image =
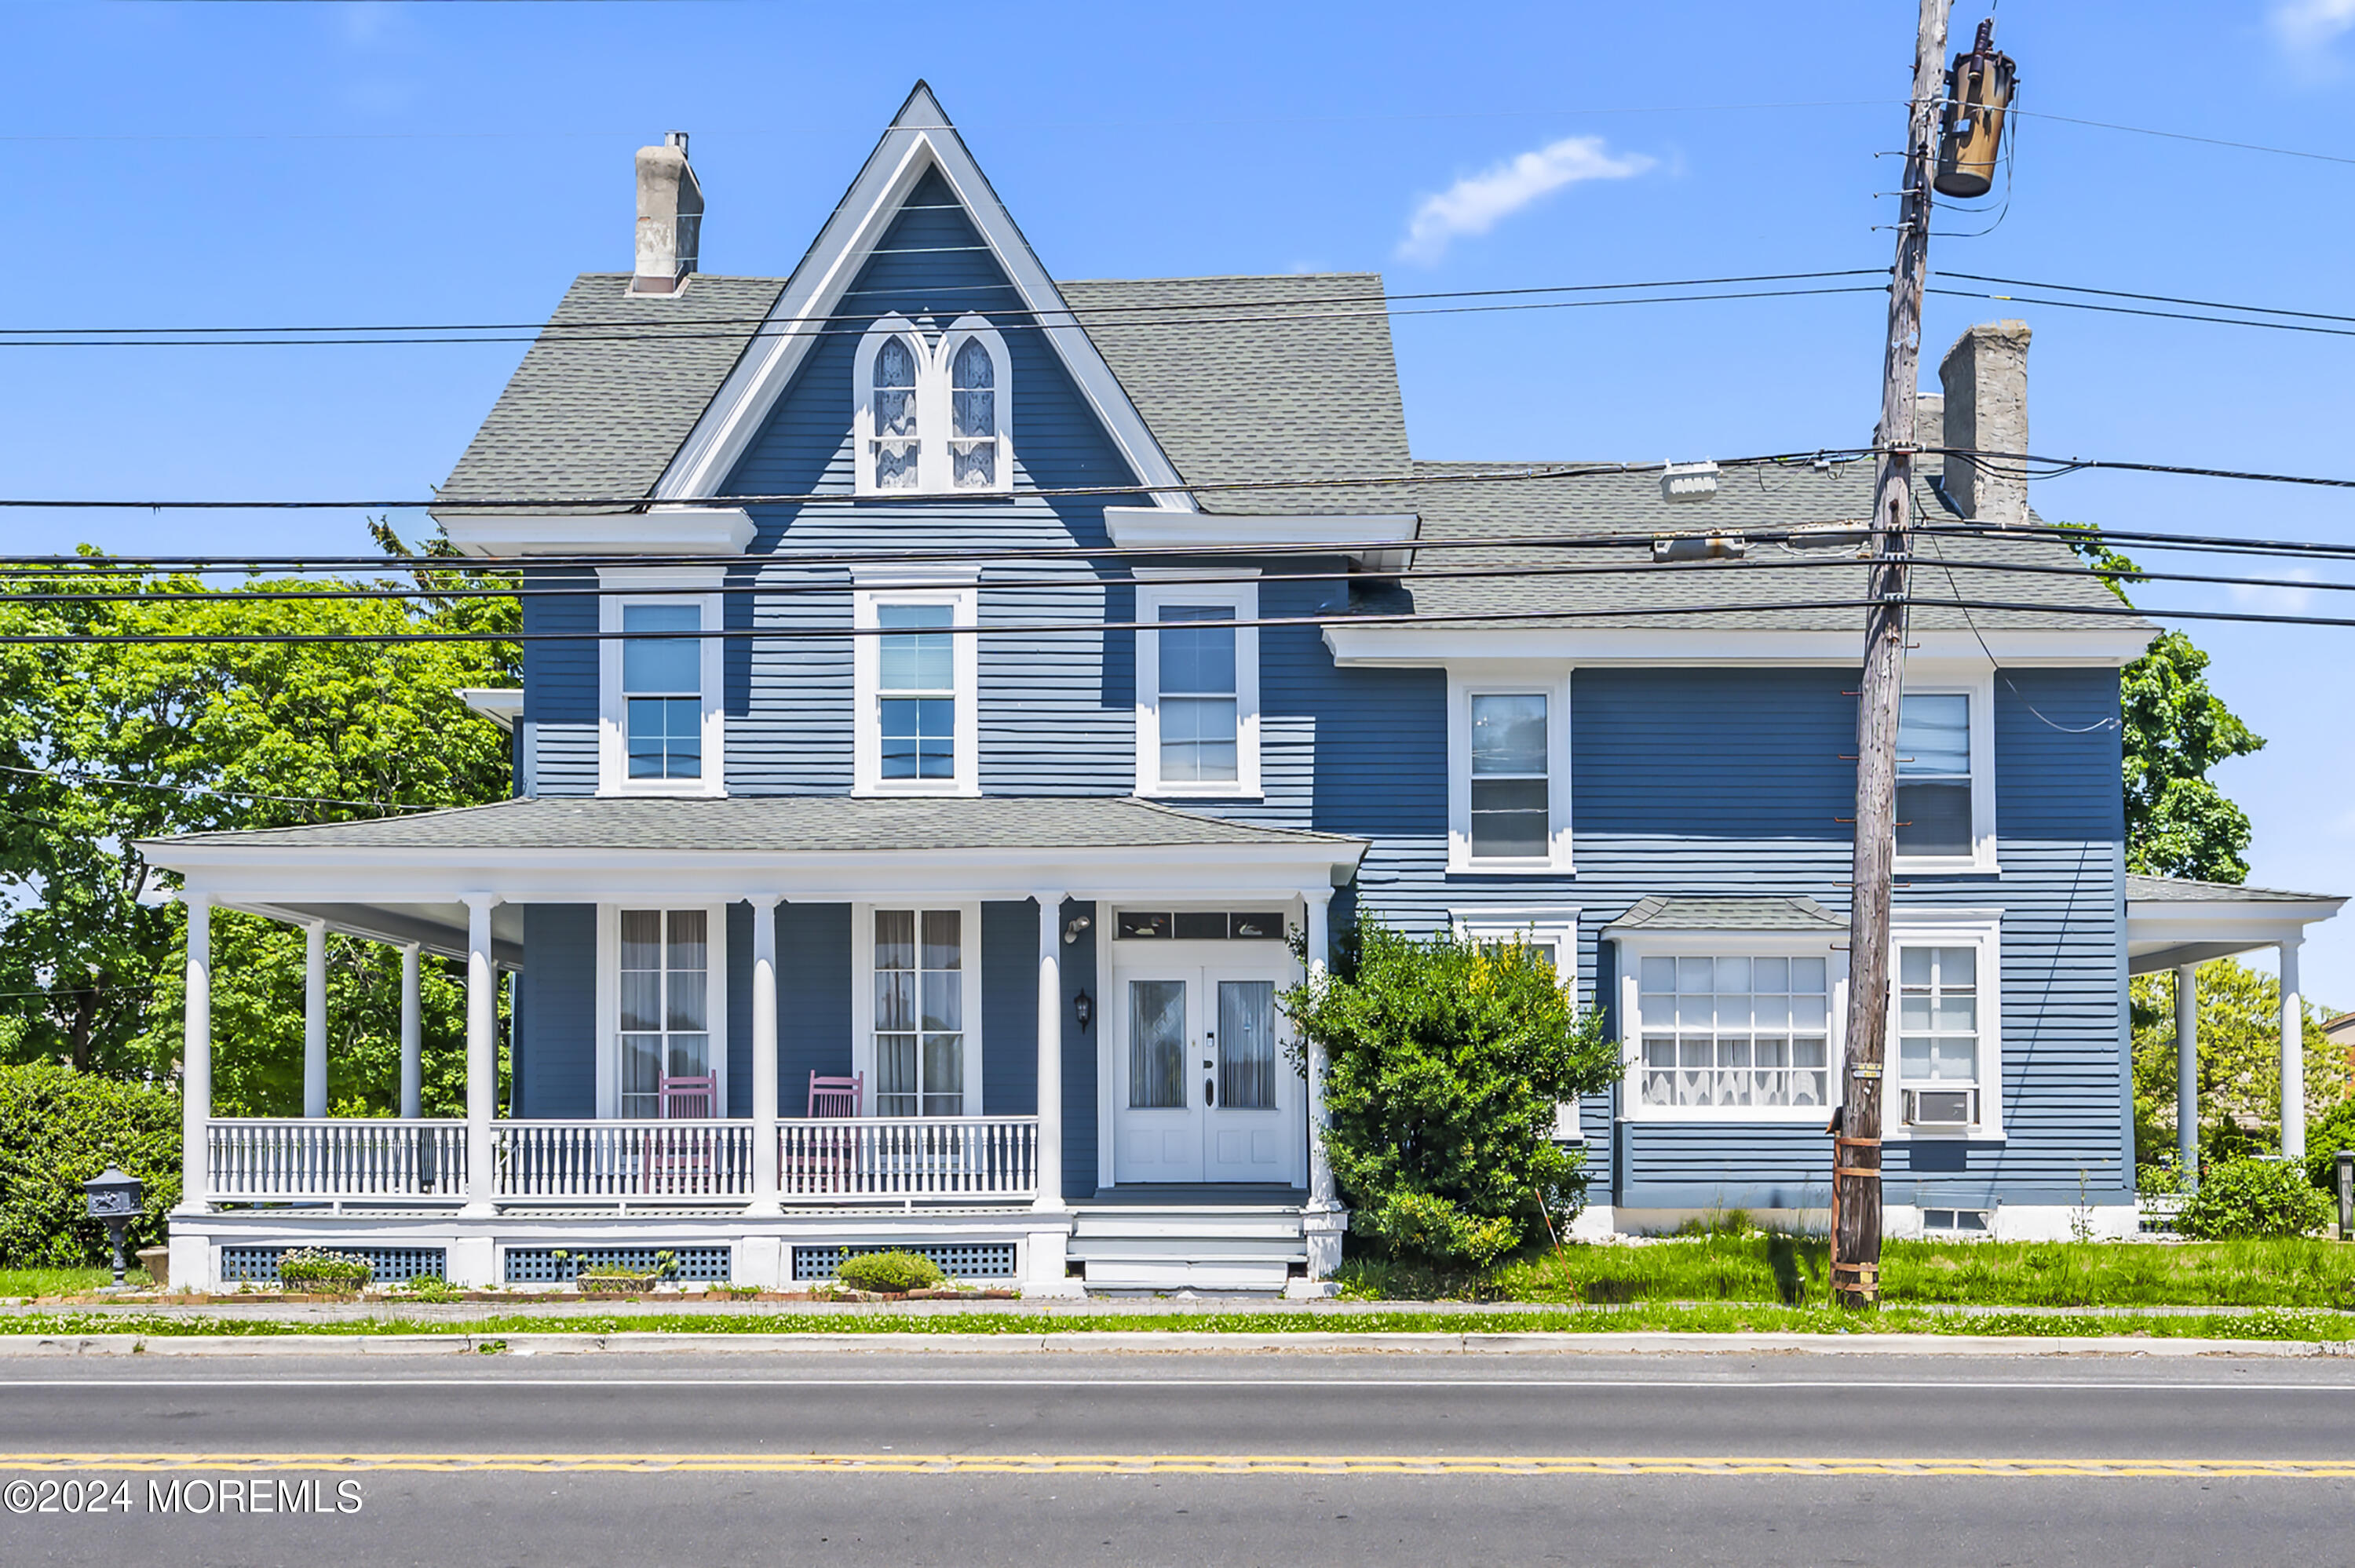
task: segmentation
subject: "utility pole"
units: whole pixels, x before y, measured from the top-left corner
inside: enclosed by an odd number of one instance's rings
[[[1866,1307],[1878,1301],[1882,1220],[1881,1130],[1890,977],[1890,906],[1894,829],[1896,738],[1901,707],[1920,334],[1932,199],[1933,156],[1944,90],[1949,0],[1921,0],[1885,352],[1867,627],[1859,694],[1849,980],[1843,1099],[1835,1125],[1832,1287],[1843,1304]]]

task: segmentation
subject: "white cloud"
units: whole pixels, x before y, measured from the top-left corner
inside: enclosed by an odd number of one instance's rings
[[[2277,0],[2268,13],[2268,22],[2276,42],[2297,69],[2328,74],[2337,64],[2329,54],[2330,47],[2355,26],[2355,0]]]
[[[1499,221],[1559,188],[1586,180],[1630,178],[1653,167],[1655,160],[1640,154],[1611,154],[1599,135],[1563,138],[1456,181],[1447,191],[1425,198],[1415,210],[1397,253],[1403,259],[1429,263],[1437,261],[1455,237],[1486,234]]]
[[[2313,609],[2318,598],[2317,590],[2307,588],[2235,584],[2228,586],[2228,595],[2237,609],[2272,614],[2307,614]],[[2302,566],[2291,566],[2279,571],[2278,576],[2295,580],[2318,582],[2322,579],[2314,568]]]

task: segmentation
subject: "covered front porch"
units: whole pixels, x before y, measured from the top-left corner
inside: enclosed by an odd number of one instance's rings
[[[321,1245],[368,1255],[381,1277],[425,1272],[467,1285],[543,1283],[583,1258],[669,1253],[681,1277],[773,1287],[827,1277],[846,1250],[907,1245],[933,1255],[952,1275],[1069,1294],[1098,1276],[1134,1285],[1140,1245],[1180,1282],[1320,1275],[1337,1262],[1341,1217],[1314,1139],[1316,1064],[1296,1089],[1277,1092],[1271,1037],[1256,1064],[1206,1058],[1194,1125],[1164,1115],[1151,1152],[1181,1151],[1186,1136],[1240,1159],[1222,1188],[1215,1157],[1169,1168],[1202,1187],[1159,1186],[1114,1158],[1137,1089],[1125,1052],[1135,1023],[1112,999],[1121,973],[1196,974],[1219,1003],[1259,1009],[1301,972],[1282,944],[1287,929],[1322,956],[1330,892],[1354,871],[1358,841],[1232,824],[1135,800],[772,799],[529,800],[374,822],[184,838],[148,846],[155,861],[182,875],[188,936],[184,1200],[172,1223],[174,1284],[208,1287],[266,1277],[286,1246]],[[303,925],[308,933],[304,1117],[212,1116],[211,912],[218,906]],[[400,1116],[328,1117],[325,951],[330,931],[402,948]],[[466,974],[465,1116],[421,1117],[419,964],[428,952],[463,961]],[[1262,1135],[1205,1139],[1199,1123],[1223,1084],[1263,1093]],[[1189,1037],[1180,1005],[1161,1057],[1173,1082],[1228,1019],[1203,1016]],[[497,1003],[503,970],[518,974],[509,1092],[501,1099]],[[1122,929],[1151,961],[1114,957]],[[1089,1224],[1090,1210],[1117,1196],[1117,1214]]]

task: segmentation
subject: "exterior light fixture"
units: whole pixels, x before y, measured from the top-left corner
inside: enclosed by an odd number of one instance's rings
[[[1075,945],[1081,933],[1092,926],[1092,916],[1082,915],[1073,917],[1065,924],[1062,938],[1065,945]]]
[[[140,1211],[143,1191],[140,1181],[112,1164],[99,1176],[84,1183],[87,1216],[102,1222],[110,1236],[113,1287],[120,1289],[124,1282],[123,1240],[126,1225]]]
[[[1086,989],[1082,988],[1078,991],[1073,1000],[1074,1013],[1080,1029],[1083,1034],[1088,1032],[1093,1014],[1093,999]]]

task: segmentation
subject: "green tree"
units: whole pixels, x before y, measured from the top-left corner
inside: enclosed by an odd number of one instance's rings
[[[459,689],[516,681],[515,600],[457,592],[496,584],[459,566],[417,565],[402,581],[249,580],[223,588],[189,574],[146,576],[122,571],[86,548],[83,563],[0,585],[0,634],[62,636],[67,641],[0,643],[0,1061],[48,1061],[120,1076],[164,1075],[177,1062],[183,919],[137,846],[145,837],[370,817],[403,808],[482,803],[506,793],[507,748],[499,730],[464,706]],[[217,1076],[223,1108],[283,1109],[300,1072],[301,934],[257,919],[224,913],[216,922],[216,1005],[224,1019]],[[337,938],[330,954],[343,1033],[331,1091],[337,1099],[380,1109],[397,1075],[397,992],[383,948]],[[463,1015],[446,975],[427,980],[428,1032],[448,1037]],[[435,632],[465,634],[464,641],[354,641]],[[292,636],[317,641],[268,642],[208,641],[229,636]]]
[[[2123,775],[2128,869],[2140,873],[2239,884],[2249,873],[2244,855],[2253,833],[2247,815],[2207,777],[2222,762],[2256,752],[2265,744],[2207,685],[2208,655],[2180,631],[2169,630],[2156,638],[2144,655],[2120,671]],[[2089,525],[2073,543],[2115,595],[2131,604],[2125,586],[2144,576],[2133,560],[2104,543]]]
[[[1444,1264],[1488,1265],[1522,1245],[1540,1225],[1559,1227],[1581,1204],[1585,1184],[1580,1154],[1552,1140],[1558,1104],[1605,1089],[1620,1074],[1618,1050],[1593,1012],[1581,1014],[1550,962],[1528,944],[1469,940],[1445,931],[1419,941],[1361,917],[1353,941],[1326,984],[1287,991],[1283,1005],[1304,1036],[1322,1045],[1327,1056],[1326,1146],[1340,1192],[1356,1212],[1352,1228],[1389,1254]]]
[[[2199,970],[2199,1070],[2202,1155],[2213,1160],[2279,1146],[2280,991],[2278,979],[2226,958],[2203,964]],[[2177,1054],[2171,977],[2153,974],[2132,980],[2134,1004],[2134,1083],[2138,1163],[2157,1163],[2176,1148]],[[2320,1029],[2323,1011],[2309,1003],[2305,1006],[2305,1087],[2309,1128],[2328,1118],[2348,1096],[2346,1060]]]

